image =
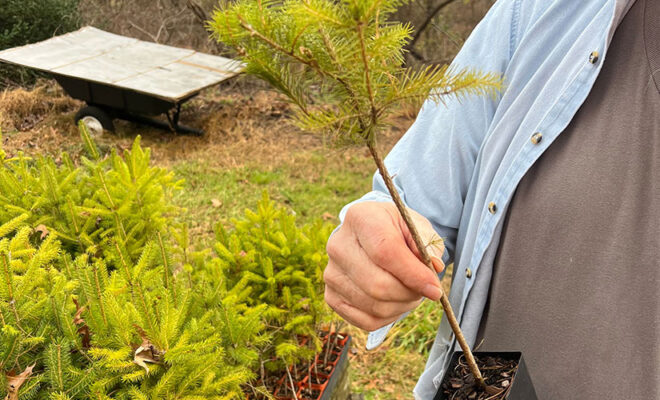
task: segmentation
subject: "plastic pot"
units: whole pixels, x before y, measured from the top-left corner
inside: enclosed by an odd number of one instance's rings
[[[537,400],[537,396],[527,367],[525,363],[521,352],[474,352],[475,358],[488,357],[495,357],[507,360],[517,361],[517,368],[508,388],[508,392],[504,399],[509,400]],[[447,400],[451,398],[451,394],[444,394],[443,387],[450,377],[450,371],[453,371],[463,353],[462,351],[455,351],[452,355],[449,365],[444,374],[439,388],[433,400]]]

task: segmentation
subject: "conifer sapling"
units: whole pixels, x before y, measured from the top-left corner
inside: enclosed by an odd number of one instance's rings
[[[467,95],[495,95],[501,86],[501,77],[472,70],[455,70],[445,66],[429,66],[419,69],[404,67],[404,48],[411,37],[412,29],[410,25],[393,22],[388,18],[407,0],[284,0],[239,0],[216,11],[209,26],[218,40],[233,47],[245,64],[246,72],[260,77],[286,96],[296,106],[295,119],[300,128],[332,135],[337,143],[366,145],[395,204],[410,232],[424,264],[435,271],[429,254],[387,170],[377,146],[378,135],[387,125],[387,118],[403,106],[419,107],[426,99],[439,103],[447,96],[461,98]],[[444,291],[440,299],[450,324],[477,381],[482,387],[486,387]]]

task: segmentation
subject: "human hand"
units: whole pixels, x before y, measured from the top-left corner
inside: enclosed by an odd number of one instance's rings
[[[423,296],[436,301],[441,295],[440,282],[433,272],[419,259],[419,254],[409,231],[394,204],[381,202],[364,202],[352,205],[348,210],[341,228],[331,236],[327,244],[329,261],[324,273],[325,289],[325,300],[337,313],[350,323],[362,329],[373,331],[394,321],[402,314],[418,306]],[[408,209],[424,243],[430,244],[427,248],[437,273],[445,269],[441,259],[445,246],[425,217]]]

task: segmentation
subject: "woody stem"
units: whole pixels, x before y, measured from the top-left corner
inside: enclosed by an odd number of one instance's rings
[[[368,147],[371,155],[375,162],[389,192],[399,212],[408,228],[421,257],[421,261],[435,273],[435,269],[427,250],[416,227],[395,186],[373,140],[368,142]],[[478,367],[471,351],[464,336],[445,292],[439,284],[441,292],[441,296],[439,300],[445,312],[447,318],[458,342],[464,353],[467,362],[471,372],[480,386],[485,389],[486,387],[485,381]]]

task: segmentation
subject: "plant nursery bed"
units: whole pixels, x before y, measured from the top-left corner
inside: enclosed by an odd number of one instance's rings
[[[452,356],[449,366],[446,370],[434,400],[536,400],[537,398],[529,373],[520,352],[475,352],[474,357],[487,385],[491,388],[490,392],[482,390],[476,383],[462,352],[456,351]]]
[[[348,353],[352,339],[349,335],[340,333],[329,335],[325,333],[320,336],[323,342],[322,351],[316,354],[313,360],[305,365],[290,367],[289,374],[285,374],[278,379],[273,386],[273,379],[267,379],[266,386],[277,400],[327,400],[344,399],[349,395],[348,374]],[[255,397],[248,395],[247,399],[254,399]]]

